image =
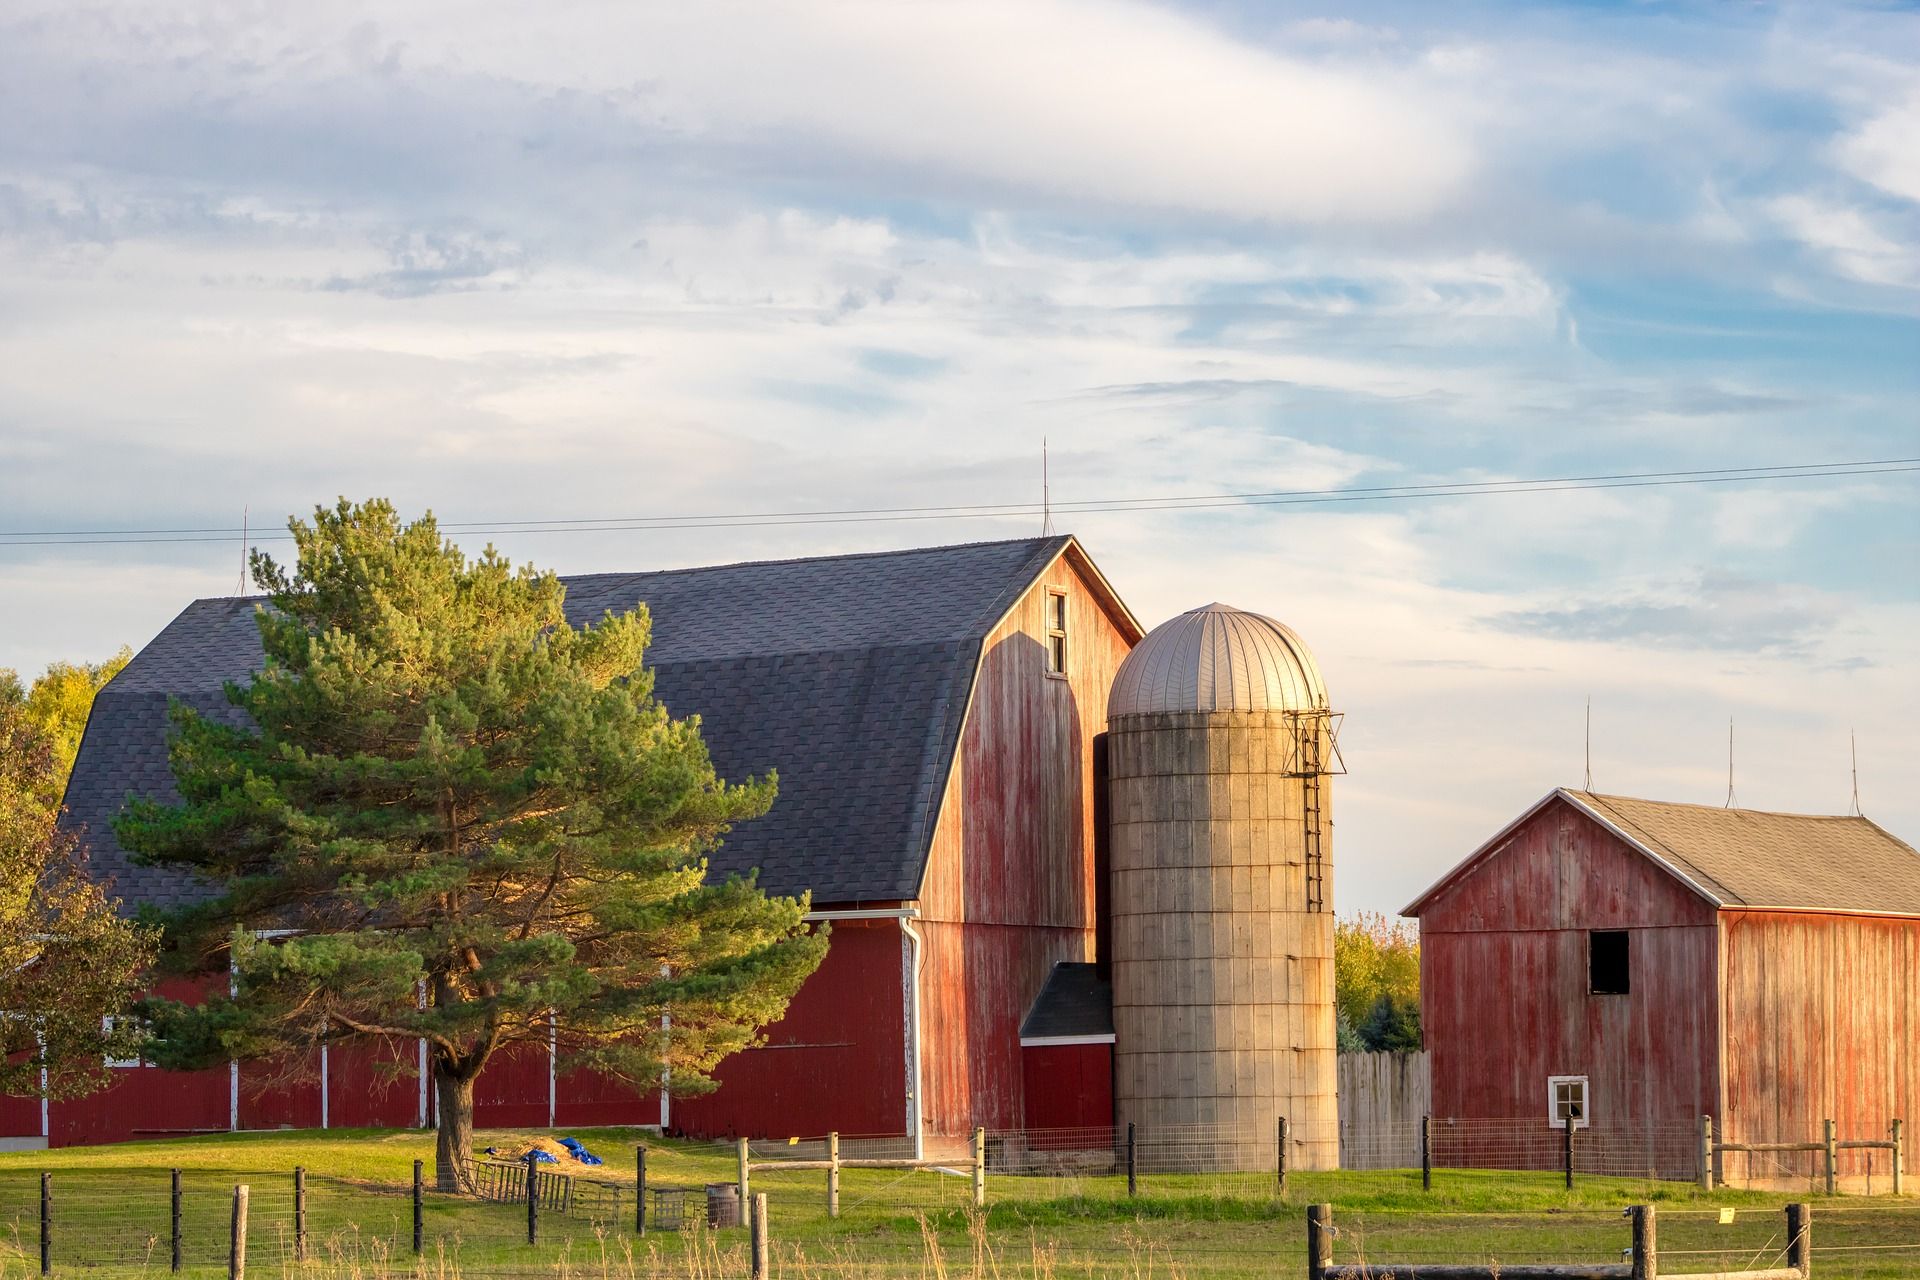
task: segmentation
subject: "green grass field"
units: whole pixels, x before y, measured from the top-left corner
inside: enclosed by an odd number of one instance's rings
[[[1281,1199],[1271,1174],[1149,1176],[1130,1200],[1122,1176],[990,1176],[985,1214],[971,1210],[969,1178],[936,1171],[846,1170],[838,1220],[826,1217],[823,1172],[756,1172],[753,1190],[767,1192],[776,1275],[1214,1277],[1303,1273],[1305,1204],[1333,1203],[1339,1262],[1619,1261],[1629,1238],[1623,1207],[1646,1202],[1658,1206],[1663,1275],[1775,1264],[1784,1243],[1783,1195],[1733,1191],[1703,1195],[1689,1185],[1595,1178],[1567,1191],[1555,1175],[1441,1171],[1432,1194],[1421,1191],[1417,1172],[1297,1174]],[[579,1173],[623,1188],[619,1221],[544,1214],[539,1246],[525,1244],[525,1207],[427,1196],[424,1254],[412,1255],[410,1189],[412,1160],[432,1158],[431,1135],[413,1131],[346,1131],[245,1134],[0,1155],[0,1277],[38,1269],[39,1174],[52,1173],[54,1272],[160,1276],[169,1269],[169,1168],[183,1170],[184,1271],[199,1278],[225,1274],[232,1185],[250,1186],[249,1271],[255,1275],[347,1280],[424,1273],[441,1280],[507,1274],[598,1278],[739,1276],[746,1274],[746,1232],[703,1228],[634,1236],[631,1214],[635,1143],[647,1142],[651,1183],[699,1188],[735,1178],[734,1151],[613,1129],[573,1131],[608,1163]],[[1815,1275],[1847,1280],[1920,1275],[1920,1202],[1802,1196],[1814,1204]],[[294,1258],[292,1169],[307,1169],[309,1253],[305,1264]],[[511,1145],[529,1133],[485,1130],[475,1145]]]

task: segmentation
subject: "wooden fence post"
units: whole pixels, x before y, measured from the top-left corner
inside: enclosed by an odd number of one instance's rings
[[[527,1243],[535,1246],[538,1242],[538,1222],[539,1204],[537,1174],[537,1148],[528,1152],[525,1158],[526,1167],[527,1215]]]
[[[1832,1196],[1836,1194],[1837,1182],[1837,1127],[1835,1119],[1828,1119],[1823,1122],[1823,1134],[1825,1169],[1825,1190],[1827,1195]]]
[[[1309,1280],[1322,1280],[1325,1270],[1332,1265],[1331,1204],[1315,1204],[1307,1208],[1307,1244]]]
[[[1711,1192],[1714,1188],[1713,1165],[1714,1141],[1713,1120],[1711,1115],[1703,1114],[1701,1118],[1699,1185],[1702,1191]]]
[[[829,1132],[827,1140],[828,1169],[827,1174],[827,1208],[830,1219],[837,1219],[839,1215],[840,1189],[840,1148],[838,1131]]]
[[[246,1250],[248,1223],[248,1201],[249,1189],[246,1184],[236,1184],[233,1193],[230,1233],[229,1266],[229,1280],[244,1280],[246,1261]]]
[[[1655,1208],[1651,1205],[1636,1205],[1629,1208],[1632,1226],[1631,1280],[1657,1280],[1657,1241]]]
[[[1423,1191],[1432,1191],[1432,1115],[1423,1115],[1421,1123],[1420,1141],[1422,1184]]]
[[[751,1273],[754,1280],[762,1280],[769,1275],[769,1252],[766,1193],[757,1193],[754,1201],[751,1227],[752,1255]]]
[[[1787,1241],[1786,1262],[1789,1267],[1799,1269],[1804,1277],[1811,1274],[1810,1222],[1810,1206],[1804,1203],[1789,1203],[1785,1208],[1787,1223]]]
[[[752,1203],[750,1196],[749,1140],[741,1136],[736,1141],[737,1169],[737,1195],[743,1225],[752,1226]]]
[[[171,1170],[170,1252],[171,1256],[170,1271],[178,1273],[182,1266],[182,1175],[180,1169],[175,1168]]]
[[[305,1261],[307,1254],[306,1203],[306,1182],[304,1166],[296,1166],[294,1170],[294,1243],[296,1260]],[[416,1187],[419,1174],[419,1162],[415,1161]]]
[[[1137,1152],[1135,1123],[1130,1121],[1127,1126],[1126,1147],[1126,1159],[1127,1193],[1130,1198],[1137,1196]]]
[[[51,1173],[42,1172],[40,1182],[40,1275],[49,1275],[51,1270],[52,1191]]]
[[[1904,1159],[1903,1124],[1901,1119],[1894,1118],[1890,1127],[1892,1146],[1892,1194],[1897,1197],[1903,1194]]]
[[[412,1239],[413,1251],[417,1255],[423,1252],[424,1236],[424,1162],[416,1158],[413,1163],[412,1204]]]
[[[637,1235],[644,1236],[646,1232],[647,1170],[647,1147],[643,1144],[636,1147],[636,1202],[635,1229]]]
[[[1574,1160],[1575,1126],[1574,1118],[1569,1114],[1564,1123],[1563,1136],[1563,1158],[1565,1185],[1570,1191],[1574,1186]]]
[[[1287,1118],[1283,1116],[1277,1120],[1277,1179],[1279,1195],[1283,1198],[1287,1195],[1287,1148],[1289,1132]]]
[[[986,1201],[985,1128],[977,1125],[973,1132],[973,1143],[972,1194],[973,1204],[976,1209],[984,1208]]]

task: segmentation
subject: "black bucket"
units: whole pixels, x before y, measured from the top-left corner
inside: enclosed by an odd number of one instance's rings
[[[706,1185],[707,1207],[707,1218],[709,1227],[715,1229],[741,1226],[741,1207],[737,1183],[710,1183]]]

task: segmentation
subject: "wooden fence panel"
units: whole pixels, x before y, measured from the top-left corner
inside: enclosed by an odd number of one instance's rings
[[[1420,1163],[1420,1123],[1431,1107],[1429,1053],[1424,1051],[1413,1053],[1341,1053],[1338,1060],[1340,1167],[1350,1169],[1417,1168]]]

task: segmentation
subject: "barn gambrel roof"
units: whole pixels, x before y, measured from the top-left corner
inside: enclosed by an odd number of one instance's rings
[[[1058,536],[922,549],[664,571],[566,576],[566,616],[577,626],[646,602],[654,627],[646,664],[656,673],[656,695],[676,717],[696,713],[720,776],[734,780],[778,768],[781,794],[768,815],[735,828],[711,862],[718,875],[758,869],[761,887],[780,895],[812,891],[816,903],[894,902],[916,898],[985,637],[1057,558],[1069,554],[1087,571],[1120,627],[1137,640],[1142,631],[1071,537]],[[130,793],[175,799],[167,752],[169,697],[228,722],[245,721],[222,694],[225,681],[245,681],[262,663],[254,597],[196,600],[146,646],[96,698],[67,794],[68,820],[86,831],[94,869],[125,902],[175,905],[206,896],[206,889],[178,872],[136,865],[113,837],[111,822]]]
[[[1920,916],[1920,853],[1863,816],[1795,814],[1649,800],[1561,788],[1550,793],[1450,871],[1400,914],[1417,917],[1436,897],[1504,845],[1511,834],[1551,803],[1564,801],[1661,866],[1717,908],[1906,916]]]

